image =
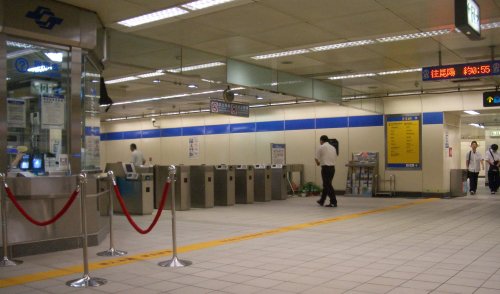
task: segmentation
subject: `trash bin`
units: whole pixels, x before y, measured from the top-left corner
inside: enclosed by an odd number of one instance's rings
[[[450,195],[454,197],[462,196],[466,196],[469,189],[468,190],[467,174],[467,170],[465,169],[451,169],[450,172]]]
[[[235,172],[233,167],[226,165],[216,165],[214,171],[214,204],[217,206],[230,206],[235,204]]]
[[[258,164],[254,166],[254,201],[259,202],[271,201],[271,165]]]
[[[171,202],[169,199],[172,197],[173,193],[175,194],[176,210],[189,210],[191,202],[190,197],[190,166],[180,166],[176,166],[176,177],[175,186],[171,186],[168,196],[167,202],[164,208],[170,210]],[[159,208],[158,207],[161,200],[164,185],[169,174],[169,166],[163,166],[157,165],[154,167],[155,189],[155,208]]]
[[[236,203],[241,204],[250,204],[254,202],[254,170],[252,166],[242,165],[238,165],[235,169],[235,199]]]
[[[202,165],[200,166],[191,166],[190,175],[190,181],[191,185],[190,189],[191,195],[191,207],[198,208],[207,208],[214,207],[214,166],[210,165]]]
[[[271,167],[271,194],[272,200],[283,200],[287,199],[287,173],[286,166],[279,164],[272,164]]]

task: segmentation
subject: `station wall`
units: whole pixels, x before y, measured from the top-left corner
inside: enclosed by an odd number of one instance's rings
[[[449,169],[460,168],[461,148],[459,118],[453,111],[482,108],[482,92],[471,92],[440,95],[421,95],[349,102],[342,106],[325,103],[306,104],[252,109],[249,118],[233,117],[206,113],[183,116],[157,117],[156,125],[160,128],[153,127],[150,119],[110,122],[102,122],[101,163],[103,168],[106,162],[130,161],[129,143],[136,143],[145,156],[147,161],[151,156],[153,164],[184,164],[188,165],[205,164],[243,164],[270,163],[270,143],[286,143],[286,162],[304,164],[306,180],[321,184],[320,168],[315,166],[314,159],[316,149],[319,145],[319,137],[324,134],[330,137],[339,139],[340,151],[334,182],[334,188],[344,191],[347,172],[345,165],[349,160],[353,152],[366,151],[379,152],[379,173],[382,180],[388,179],[390,174],[396,176],[396,190],[402,192],[432,194],[440,195],[449,192]],[[383,122],[383,114],[408,114],[410,113],[422,114],[423,119],[422,132],[422,169],[413,171],[385,170],[385,133]],[[189,138],[196,138],[199,142],[199,155],[195,158],[188,158]],[[381,190],[388,190],[390,186],[384,182]]]

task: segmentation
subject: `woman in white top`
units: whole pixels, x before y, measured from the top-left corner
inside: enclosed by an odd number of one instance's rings
[[[492,144],[490,149],[486,152],[486,157],[487,161],[489,164],[488,177],[488,181],[491,193],[491,194],[495,194],[499,188],[500,182],[499,168],[500,164],[500,154],[496,152],[498,149],[498,145],[496,144]]]
[[[476,193],[478,177],[481,167],[484,171],[484,161],[482,156],[477,150],[478,145],[476,141],[471,141],[471,149],[466,155],[466,165],[468,174],[470,190],[470,194],[473,195]]]

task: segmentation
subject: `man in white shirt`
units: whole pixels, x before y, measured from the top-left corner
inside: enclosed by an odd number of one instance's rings
[[[482,155],[476,150],[478,146],[477,141],[471,141],[471,148],[473,149],[466,154],[466,165],[468,174],[470,190],[470,195],[474,195],[476,193],[478,177],[481,167],[484,171],[484,161]]]
[[[500,153],[499,155],[497,151],[498,149],[498,145],[496,144],[492,144],[490,149],[486,152],[486,159],[489,164],[488,177],[488,183],[491,193],[491,194],[495,194],[497,191],[499,187],[500,183],[499,168],[500,164]]]
[[[327,195],[330,199],[330,204],[326,207],[337,207],[337,201],[334,188],[333,187],[332,182],[335,172],[335,165],[337,157],[337,153],[336,148],[329,143],[329,138],[325,135],[320,136],[320,146],[317,151],[315,160],[317,165],[321,167],[321,172],[323,185],[323,189],[321,197],[317,202],[320,206],[323,206]]]
[[[146,161],[145,160],[143,155],[141,151],[137,150],[137,148],[136,144],[132,143],[130,146],[130,149],[132,153],[131,158],[131,163],[132,163],[136,166],[144,165]]]

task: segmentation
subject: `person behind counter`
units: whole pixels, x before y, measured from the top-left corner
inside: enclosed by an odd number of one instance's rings
[[[137,151],[137,147],[135,143],[133,143],[130,145],[130,149],[132,153],[131,158],[131,163],[132,163],[136,166],[144,165],[146,162],[146,160],[145,160],[142,152],[138,150]]]

